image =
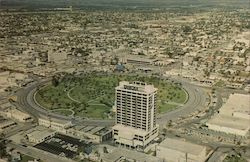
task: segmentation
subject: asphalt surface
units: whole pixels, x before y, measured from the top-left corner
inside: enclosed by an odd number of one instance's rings
[[[75,124],[78,124],[102,126],[110,126],[114,125],[114,120],[102,120],[82,119],[77,117],[71,118],[73,117],[68,117],[58,114],[53,113],[46,110],[41,106],[34,100],[34,95],[38,88],[44,85],[50,81],[50,79],[47,79],[36,82],[30,84],[26,87],[18,91],[16,94],[18,97],[17,103],[15,103],[25,111],[29,113],[36,118],[42,117],[44,116],[52,118],[50,119],[67,120],[71,121]],[[175,80],[175,81],[182,83],[183,88],[187,91],[188,95],[188,99],[186,103],[184,105],[177,109],[173,111],[163,114],[159,114],[157,118],[157,122],[160,126],[164,126],[170,120],[174,121],[179,120],[180,117],[185,117],[190,114],[198,110],[203,110],[206,106],[206,101],[207,95],[203,90],[203,89],[199,87],[189,83],[183,80]]]
[[[180,119],[178,118],[185,117],[186,117],[196,111],[198,111],[206,108],[206,102],[207,94],[199,87],[183,81],[181,82],[183,87],[187,92],[188,94],[188,100],[184,105],[177,109],[173,111],[163,114],[158,115],[157,119],[157,123],[161,125],[166,124],[169,120],[176,121]]]

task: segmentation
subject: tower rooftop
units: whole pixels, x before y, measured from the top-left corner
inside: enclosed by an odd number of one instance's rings
[[[157,89],[157,87],[156,89],[153,85],[149,85],[144,82],[135,81],[131,83],[127,81],[122,81],[120,82],[118,87],[116,87],[116,89],[123,90],[135,91],[140,92],[149,93],[147,94],[153,93],[158,90]]]

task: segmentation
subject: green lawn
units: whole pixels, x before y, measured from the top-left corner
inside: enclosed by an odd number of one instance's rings
[[[51,84],[45,87],[40,89],[36,95],[36,100],[43,106],[51,110],[62,109],[72,109],[75,113],[76,116],[92,118],[107,118],[114,103],[115,99],[115,87],[120,83],[118,82],[124,80],[129,81],[143,81],[149,84],[153,84],[158,90],[158,102],[159,107],[158,112],[163,113],[174,109],[177,107],[178,103],[183,104],[186,100],[187,97],[185,92],[180,85],[167,81],[161,80],[157,78],[151,77],[132,76],[120,75],[110,75],[92,74],[80,76],[67,75],[61,79],[59,85],[55,86]],[[63,114],[68,115],[69,111],[58,111]],[[72,101],[68,96],[68,92],[69,96],[73,99]]]
[[[93,118],[106,118],[105,112],[106,113],[108,113],[110,110],[110,108],[106,106],[102,105],[91,105],[87,108],[87,112],[86,117]]]
[[[27,155],[23,155],[25,154],[21,155],[21,161],[19,162],[28,162],[30,160],[34,160],[34,158]]]
[[[158,113],[164,113],[172,110],[176,108],[178,106],[170,104],[165,104],[163,105],[159,105]]]
[[[55,109],[51,111],[62,115],[69,116],[73,113],[72,112],[71,110],[63,109]]]

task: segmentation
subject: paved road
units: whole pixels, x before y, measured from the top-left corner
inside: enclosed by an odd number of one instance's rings
[[[206,104],[206,98],[208,98],[207,94],[199,87],[191,84],[187,82],[183,81],[181,81],[183,87],[187,92],[189,96],[189,98],[187,102],[181,107],[180,108],[173,111],[169,112],[165,114],[160,114],[157,118],[157,122],[161,125],[167,124],[165,123],[170,120],[175,121],[179,120],[178,119],[178,118],[187,116],[191,114],[196,111],[205,109],[207,105]]]
[[[207,161],[208,162],[222,162],[226,156],[231,150],[230,148],[225,148],[221,147],[221,148],[216,149],[214,152]]]
[[[18,125],[10,130],[6,131],[8,132],[4,132],[5,134],[5,138],[8,138],[16,134],[21,131],[26,131],[32,128],[33,127],[35,127],[35,125],[31,123],[26,123],[23,125]]]
[[[73,121],[73,123],[93,125],[102,126],[110,126],[114,124],[114,120],[92,120],[68,117],[50,112],[49,112],[44,109],[37,103],[36,102],[33,97],[38,88],[47,83],[50,79],[46,79],[41,81],[32,83],[28,87],[24,88],[17,92],[18,99],[17,104],[25,111],[37,118],[43,116],[50,116],[51,119],[55,118],[61,120],[68,120]],[[180,117],[182,117],[190,114],[198,110],[204,109],[206,106],[205,104],[207,95],[200,87],[193,85],[185,81],[181,80],[177,80],[175,81],[181,82],[185,90],[188,92],[189,98],[186,104],[180,108],[170,112],[164,114],[160,114],[157,118],[157,122],[160,126],[164,126],[169,120],[176,121]]]
[[[53,118],[61,120],[64,120],[73,121],[73,123],[80,123],[90,125],[105,126],[109,126],[114,124],[114,121],[112,120],[91,120],[76,118],[69,117],[46,111],[45,109],[35,102],[34,97],[33,97],[38,88],[45,84],[50,80],[48,79],[37,82],[36,82],[29,85],[28,87],[24,88],[17,92],[18,99],[16,104],[20,107],[25,111],[29,113],[36,118],[43,117],[48,117],[48,116],[53,119]]]

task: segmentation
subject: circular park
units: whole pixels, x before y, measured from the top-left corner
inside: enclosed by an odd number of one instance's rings
[[[121,81],[140,81],[145,82],[148,84],[152,84],[158,89],[157,108],[158,106],[157,113],[165,113],[171,111],[180,107],[187,101],[188,97],[187,93],[182,87],[181,83],[176,83],[172,81],[155,77],[150,77],[135,75],[109,74],[91,73],[87,74],[86,73],[78,75],[68,74],[58,77],[53,77],[52,81],[48,84],[38,89],[34,96],[35,101],[41,106],[51,112],[66,116],[75,116],[84,118],[97,119],[110,119],[114,118],[114,112],[112,108],[114,104],[115,100],[115,88],[119,83]]]

